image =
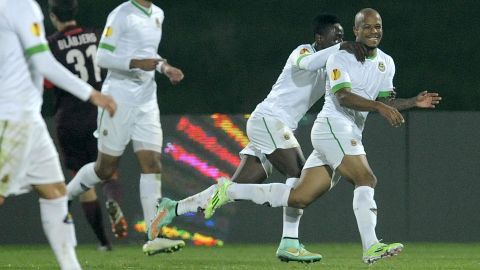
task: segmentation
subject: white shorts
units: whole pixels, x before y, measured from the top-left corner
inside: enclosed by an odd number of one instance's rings
[[[162,153],[163,134],[160,122],[160,115],[157,102],[156,100],[140,106],[135,107],[119,104],[116,112],[113,118],[103,109],[99,110],[97,124],[98,128],[94,135],[98,138],[98,148],[100,152],[113,156],[121,156],[131,139],[133,143],[134,152],[141,150],[149,150]]]
[[[271,175],[273,171],[273,166],[268,160],[265,154],[264,154],[258,149],[253,146],[250,142],[244,149],[239,152],[241,153],[239,153],[242,158],[246,155],[254,156],[258,158],[259,158],[264,169],[266,173],[267,177]]]
[[[314,149],[308,158],[303,169],[326,165],[330,166],[334,171],[341,164],[342,160],[345,155],[366,155],[362,142],[362,133],[356,126],[350,123],[332,118],[317,118],[312,128],[311,135],[311,139]]]
[[[19,122],[0,120],[0,195],[6,197],[10,195],[17,195],[26,193],[32,190],[32,185],[52,184],[53,183],[64,182],[64,178],[60,163],[58,154],[44,121],[39,115],[35,120],[23,120]]]
[[[262,117],[252,117],[247,121],[246,132],[251,144],[263,154],[270,154],[277,149],[286,149],[295,148],[300,146],[291,129],[282,122],[274,118]]]

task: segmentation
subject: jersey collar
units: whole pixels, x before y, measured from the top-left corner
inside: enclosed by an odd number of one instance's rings
[[[135,0],[131,0],[130,2],[143,13],[149,17],[151,16],[152,12],[152,7],[151,7],[148,9],[147,9],[142,6],[137,2]]]

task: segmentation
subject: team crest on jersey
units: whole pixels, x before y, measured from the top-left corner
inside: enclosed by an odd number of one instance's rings
[[[155,20],[157,28],[161,28],[162,25],[159,19],[160,18],[156,18]]]
[[[309,54],[310,54],[310,51],[306,48],[304,48],[300,50],[300,55]]]
[[[2,184],[7,184],[10,180],[10,174],[9,176],[8,174],[4,176],[0,181]]]
[[[383,62],[379,62],[378,65],[378,69],[382,72],[386,71],[385,70],[385,64]]]
[[[337,80],[341,77],[341,73],[340,70],[336,69],[333,69],[331,73],[331,78],[333,81]]]
[[[357,145],[357,141],[355,139],[351,139],[351,144],[352,146],[356,146]]]
[[[34,36],[39,37],[41,34],[41,28],[39,24],[37,23],[33,23],[31,27],[31,31]]]
[[[107,136],[108,135],[108,131],[109,130],[105,129],[103,131],[103,136]]]
[[[105,30],[103,34],[105,37],[110,37],[113,33],[113,28],[110,26],[108,26]]]
[[[287,133],[284,134],[284,139],[287,140],[291,139],[290,138],[290,135]]]

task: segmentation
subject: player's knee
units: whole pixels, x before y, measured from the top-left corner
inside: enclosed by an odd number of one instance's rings
[[[375,175],[370,171],[366,171],[366,172],[359,174],[356,183],[357,185],[368,186],[372,187],[373,188],[375,187],[377,183],[377,179]]]
[[[289,207],[297,208],[299,209],[303,209],[305,208],[313,202],[313,200],[307,196],[298,196],[294,193],[291,193],[290,198],[289,196],[288,203]]]
[[[153,160],[150,162],[146,162],[143,164],[141,164],[141,168],[143,173],[150,174],[157,174],[162,172],[162,166],[160,161],[158,160]]]
[[[113,176],[116,170],[116,168],[109,166],[102,166],[98,167],[95,167],[95,172],[97,175],[102,181],[111,179]]]

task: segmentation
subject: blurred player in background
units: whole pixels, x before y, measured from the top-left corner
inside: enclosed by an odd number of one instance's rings
[[[299,185],[294,189],[287,185],[281,184],[257,185],[243,185],[225,181],[220,183],[215,195],[218,201],[209,201],[209,207],[217,208],[230,200],[250,200],[258,204],[267,204],[274,207],[285,206],[304,208],[331,189],[337,180],[333,178],[337,173],[355,185],[352,204],[362,242],[364,263],[370,264],[386,257],[396,255],[402,251],[403,247],[401,243],[386,244],[379,241],[376,235],[375,229],[377,222],[377,207],[374,197],[374,189],[378,180],[369,165],[362,142],[362,134],[367,116],[370,111],[378,112],[394,127],[400,126],[405,122],[399,111],[415,107],[422,108],[434,108],[441,100],[437,93],[420,92],[416,97],[405,99],[395,98],[393,83],[395,68],[393,59],[378,48],[383,35],[382,19],[377,11],[367,8],[358,12],[355,17],[354,33],[357,41],[362,43],[368,48],[368,57],[362,65],[351,55],[342,51],[332,54],[328,59],[326,67],[328,78],[327,91],[325,97],[325,103],[312,128],[311,140],[314,150],[306,162]]]
[[[56,59],[72,72],[97,89],[101,88],[106,72],[98,67],[95,60],[98,45],[101,35],[101,30],[79,26],[75,19],[78,9],[78,0],[49,0],[49,16],[57,32],[48,37],[49,46]],[[55,102],[55,118],[57,135],[62,152],[66,168],[71,171],[73,175],[84,165],[95,160],[97,155],[97,141],[93,134],[96,129],[97,107],[81,101],[70,94],[60,89],[46,81],[45,88],[54,90]],[[100,243],[99,250],[111,250],[111,244],[105,232],[102,216],[102,211],[94,187],[80,196],[81,205],[88,222]],[[104,182],[103,189],[107,201],[106,206],[112,226],[112,231],[118,239],[127,236],[127,223],[117,201],[119,201],[121,193],[116,174],[114,174],[112,179]]]
[[[314,18],[313,23],[314,44],[304,44],[297,47],[290,55],[281,73],[266,99],[259,104],[253,112],[247,123],[247,133],[250,143],[240,153],[242,157],[241,163],[232,177],[232,181],[240,183],[263,183],[272,172],[272,165],[286,177],[286,184],[292,188],[298,185],[300,174],[305,161],[301,148],[293,132],[297,127],[298,123],[309,109],[325,92],[325,66],[328,56],[342,49],[346,49],[356,55],[360,61],[365,61],[366,50],[363,45],[352,42],[346,42],[342,43],[344,32],[339,20],[334,14],[321,14]],[[285,206],[283,214],[283,228],[282,239],[275,255],[283,261],[315,262],[321,260],[322,255],[307,251],[299,241],[298,236],[299,225],[303,210]],[[213,193],[215,185],[206,190],[186,199],[176,202],[165,198],[160,202],[156,218],[150,227],[150,232],[154,237],[162,226],[170,222],[174,216],[197,211],[197,208],[205,208],[208,199]],[[208,207],[205,211],[205,217],[209,218],[213,213]]]
[[[127,145],[131,141],[142,171],[140,179],[140,197],[145,221],[149,222],[155,215],[155,206],[157,201],[161,196],[161,155],[163,138],[156,92],[155,70],[167,76],[172,84],[178,84],[184,76],[182,71],[172,66],[157,53],[162,34],[162,26],[164,19],[164,12],[150,1],[140,0],[134,0],[122,3],[109,14],[97,54],[97,61],[100,67],[108,69],[107,77],[102,87],[102,92],[113,96],[119,105],[117,114],[112,118],[102,112],[99,113],[97,128],[98,134],[98,154],[97,161],[84,165],[68,185],[69,200],[102,181],[110,179],[117,169],[119,161]],[[150,255],[160,252],[169,252],[178,250],[186,244],[182,241],[163,238],[158,238],[148,241],[143,247],[143,251]]]
[[[105,108],[112,116],[116,109],[116,104],[111,97],[102,95],[85,82],[79,79],[58,63],[50,52],[45,35],[42,12],[37,2],[30,0],[22,0],[14,1],[0,0],[0,143],[0,204],[4,203],[5,197],[25,193],[33,189],[39,194],[40,212],[44,231],[61,269],[81,269],[75,251],[76,241],[73,223],[68,213],[67,204],[66,189],[58,155],[41,114],[43,83],[44,76],[54,83],[83,100]]]

